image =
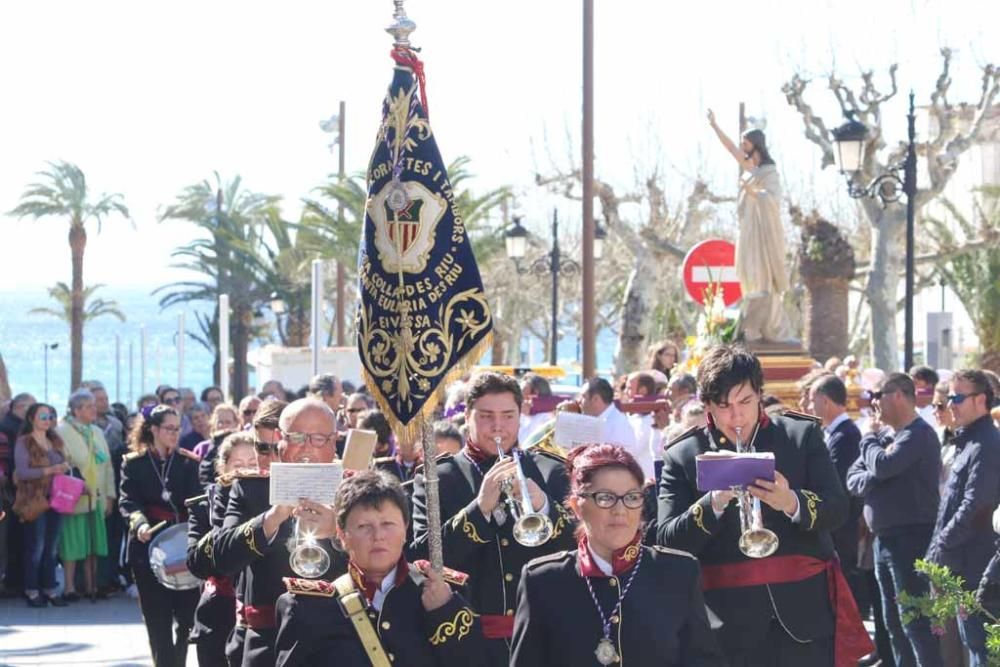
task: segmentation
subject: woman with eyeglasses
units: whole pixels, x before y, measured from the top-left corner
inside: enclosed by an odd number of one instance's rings
[[[158,667],[185,665],[188,640],[199,595],[197,589],[171,590],[162,585],[150,568],[148,547],[150,542],[160,530],[170,525],[187,521],[186,500],[202,493],[198,478],[198,456],[179,448],[180,417],[175,409],[166,404],[144,411],[143,417],[130,437],[130,452],[123,460],[119,508],[128,521],[128,540],[126,548],[126,560],[132,571],[139,594],[139,601],[146,627],[154,664]],[[173,626],[177,622],[176,639]]]
[[[571,487],[566,503],[579,520],[578,548],[535,559],[525,566],[520,582],[514,626],[511,667],[544,667],[621,664],[633,666],[698,666],[726,664],[710,627],[701,590],[700,570],[696,559],[686,552],[660,547],[649,547],[641,545],[645,476],[633,457],[620,446],[605,444],[580,446],[569,453],[567,464]]]
[[[57,585],[55,576],[57,551],[60,533],[61,515],[49,508],[52,480],[55,475],[67,473],[71,468],[66,461],[64,443],[55,428],[57,411],[49,405],[35,402],[26,413],[23,427],[14,447],[16,496],[13,510],[23,522],[24,538],[24,579],[27,602],[30,607],[67,606],[66,602],[56,595]]]

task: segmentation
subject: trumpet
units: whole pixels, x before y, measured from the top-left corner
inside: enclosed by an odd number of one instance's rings
[[[736,496],[739,510],[741,533],[738,544],[740,551],[749,558],[764,558],[773,554],[779,546],[779,540],[774,532],[764,527],[760,499],[752,497],[746,488],[741,486],[733,486],[732,490]],[[735,445],[737,453],[747,453],[753,450],[752,444],[748,447],[742,442],[742,427],[735,427],[736,441]]]
[[[289,562],[291,569],[301,578],[317,578],[326,573],[330,566],[330,558],[327,552],[319,544],[313,532],[303,528],[297,516],[295,522],[293,545],[290,551]]]
[[[513,450],[510,455],[516,463],[516,479],[520,496],[520,502],[515,498],[513,492],[514,479],[508,477],[501,482],[501,490],[510,515],[514,519],[513,536],[518,543],[526,547],[535,547],[543,545],[551,538],[553,531],[553,525],[548,516],[534,511],[528,488],[527,480],[521,464],[519,451]],[[501,444],[501,437],[497,436],[493,438],[498,452],[498,463],[506,459]]]

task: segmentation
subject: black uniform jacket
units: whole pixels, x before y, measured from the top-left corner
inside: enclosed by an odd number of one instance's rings
[[[410,667],[441,667],[482,665],[484,644],[478,617],[458,593],[454,593],[447,604],[431,612],[425,610],[421,601],[421,584],[423,578],[411,565],[411,573],[385,595],[380,612],[369,606],[368,615],[387,655],[393,663]],[[281,667],[303,666],[368,667],[370,663],[350,619],[343,612],[332,584],[290,579],[287,583],[288,590],[278,601],[279,632],[276,647],[277,665]]]
[[[126,562],[132,566],[148,564],[148,543],[142,543],[137,538],[137,532],[142,525],[154,526],[163,521],[172,524],[187,520],[185,501],[204,493],[198,481],[198,457],[192,453],[178,448],[163,462],[151,447],[143,453],[129,453],[123,459],[119,498],[119,510],[128,521],[128,538],[126,546]],[[172,495],[169,503],[162,498],[163,489],[157,471],[164,476],[166,489]]]
[[[563,503],[568,492],[568,482],[564,461],[552,454],[532,449],[522,453],[521,462],[526,478],[534,480],[548,496],[548,515],[553,525],[553,535],[546,544],[533,548],[520,545],[512,535],[514,520],[509,516],[501,526],[494,517],[487,521],[475,501],[484,475],[494,465],[492,460],[480,464],[481,473],[463,452],[453,455],[444,455],[437,460],[444,558],[446,566],[470,574],[467,586],[473,608],[481,615],[514,616],[518,582],[523,566],[533,558],[575,546],[574,521]],[[414,540],[411,546],[410,560],[428,559],[427,503],[423,471],[416,475],[412,499]],[[479,664],[507,665],[508,647],[503,641],[487,641],[489,658]]]
[[[622,661],[618,664],[628,667],[682,667],[724,666],[726,662],[710,627],[705,608],[697,560],[688,553],[662,547],[641,546],[642,556],[638,571],[633,567],[620,575],[600,578],[592,577],[590,582],[605,614],[610,615],[618,602],[619,595],[635,570],[635,579],[628,588],[619,613],[611,617],[611,638]],[[601,619],[580,570],[576,550],[537,558],[525,566],[520,582],[511,661],[511,667],[583,667],[599,665],[594,652],[603,635]]]
[[[269,478],[265,476],[252,476],[248,474],[233,481],[222,528],[214,533],[214,559],[218,571],[228,576],[242,575],[243,603],[246,614],[262,618],[263,622],[249,621],[244,646],[243,665],[272,665],[274,660],[272,644],[277,626],[273,611],[278,597],[285,592],[283,577],[296,577],[289,564],[290,546],[294,540],[294,519],[285,520],[271,541],[264,536],[263,517],[269,507]],[[330,556],[331,566],[323,578],[332,580],[346,571],[346,559],[342,553],[334,549],[329,540],[322,540],[321,544]]]
[[[228,500],[229,487],[213,482],[200,502],[189,506],[189,519],[187,565],[192,574],[202,579],[214,579],[203,587],[195,614],[193,630],[190,637],[193,643],[210,636],[224,640],[230,633],[235,623],[235,597],[231,580],[220,573],[215,566],[212,531],[221,527],[224,516],[216,509]]]
[[[790,413],[762,421],[754,444],[757,452],[774,452],[777,471],[784,475],[799,499],[800,522],[794,523],[783,513],[761,503],[764,526],[775,532],[780,542],[774,556],[801,555],[825,561],[835,557],[830,533],[845,521],[848,511],[848,498],[826,448],[819,423],[809,416]],[[711,494],[697,489],[696,454],[734,446],[720,432],[707,427],[689,430],[666,450],[660,484],[657,540],[660,544],[692,552],[704,567],[750,561],[739,549],[740,524],[737,504],[734,500],[717,519],[711,505]],[[781,584],[709,590],[705,592],[706,603],[724,622],[718,637],[727,654],[757,644],[765,634],[774,616],[795,640],[805,641],[832,636],[834,624],[825,572],[800,581]]]

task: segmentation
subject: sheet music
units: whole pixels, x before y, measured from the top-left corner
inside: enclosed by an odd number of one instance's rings
[[[578,445],[600,443],[604,440],[604,421],[599,418],[564,411],[557,413],[555,421],[554,443],[564,449],[570,449]]]
[[[337,490],[343,478],[343,468],[341,463],[320,464],[316,463],[272,463],[270,469],[270,505],[298,505],[300,499],[307,499],[321,504],[332,505]]]

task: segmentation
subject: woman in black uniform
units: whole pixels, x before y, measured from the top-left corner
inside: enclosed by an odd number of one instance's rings
[[[631,455],[620,446],[602,444],[577,447],[566,461],[572,489],[566,503],[579,519],[578,550],[560,552],[532,560],[524,568],[519,587],[512,644],[511,667],[580,667],[590,665],[685,667],[726,665],[708,623],[697,560],[687,552],[641,545],[644,473]]]
[[[143,417],[130,438],[130,452],[123,460],[119,508],[128,521],[127,562],[132,571],[139,594],[139,601],[147,631],[155,667],[183,667],[186,660],[188,639],[199,594],[197,589],[175,591],[160,584],[149,565],[148,545],[158,530],[170,525],[187,521],[186,500],[200,494],[202,490],[198,481],[198,456],[177,447],[181,420],[172,406],[160,405],[143,412]],[[175,637],[172,625],[177,624]]]

